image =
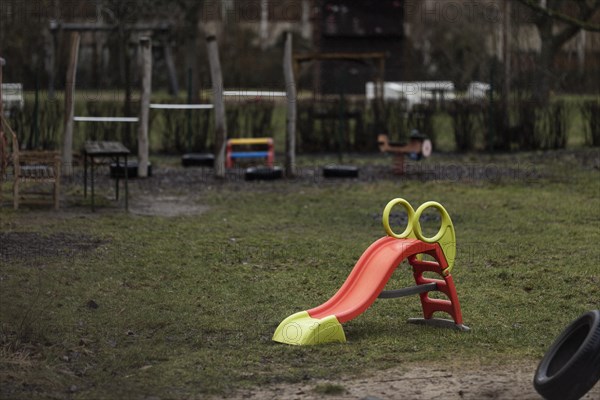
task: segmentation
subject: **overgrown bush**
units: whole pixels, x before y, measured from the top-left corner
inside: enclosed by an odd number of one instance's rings
[[[426,135],[435,143],[435,133],[433,129],[433,116],[435,112],[435,108],[430,105],[416,105],[409,109],[406,101],[386,101],[384,105],[382,116],[383,125],[392,140],[400,142],[406,142],[412,130],[415,129]]]
[[[409,110],[404,102],[397,102],[391,101],[385,102],[380,112],[380,123],[376,124],[375,108],[373,104],[368,104],[361,100],[336,100],[324,101],[317,103],[309,101],[300,102],[298,106],[298,147],[300,152],[363,152],[376,151],[376,136],[380,133],[386,133],[394,141],[402,142],[407,140],[411,130],[416,129],[434,139],[433,122],[434,108],[427,106],[416,106]]]
[[[121,142],[132,151],[137,151],[137,124],[113,122],[82,122],[75,125],[76,132],[83,132],[84,140],[96,140],[117,141]],[[82,115],[96,117],[132,117],[136,115],[123,115],[124,106],[119,102],[94,100],[84,103],[87,111]],[[132,108],[139,111],[139,106],[133,107]]]
[[[484,137],[485,148],[488,150],[510,151],[515,145],[515,139],[516,131],[511,127],[509,113],[511,110],[506,108],[504,102],[495,102],[491,103],[488,101],[482,105],[482,117],[481,136]]]
[[[14,130],[23,149],[58,149],[62,140],[64,109],[63,103],[56,101],[39,101],[37,108],[37,115],[36,117],[35,103],[27,101],[22,111],[17,111],[11,112],[8,119],[12,129]]]
[[[319,101],[302,101],[298,102],[298,149],[299,153],[322,152],[361,152],[376,151],[376,135],[380,133],[387,133],[393,141],[406,141],[412,129],[417,129],[431,138],[435,145],[436,132],[432,129],[436,108],[428,105],[418,105],[409,110],[403,102],[386,102],[380,113],[380,132],[376,131],[374,106],[357,99]],[[547,105],[539,105],[525,97],[514,102],[509,110],[505,110],[502,102],[494,102],[490,111],[490,103],[475,104],[459,101],[450,104],[448,110],[453,122],[456,147],[459,151],[471,151],[484,144],[486,148],[505,151],[516,150],[558,149],[566,147],[568,122],[572,111],[565,102],[554,102]],[[214,112],[206,110],[151,110],[150,115],[150,146],[153,153],[178,154],[184,152],[209,152],[213,150]],[[9,120],[24,148],[60,149],[64,127],[64,101],[44,99],[39,102],[36,115],[34,102],[27,97],[24,110],[11,114]],[[273,123],[275,105],[273,101],[246,102],[240,101],[226,103],[226,113],[229,137],[249,137],[274,136]],[[137,146],[137,124],[121,123],[97,123],[75,122],[74,150],[78,151],[86,140],[110,140],[121,141],[135,153]],[[76,101],[75,115],[116,117],[124,115],[123,100],[102,100],[94,99]],[[600,102],[588,100],[579,107],[583,119],[588,143],[600,147]],[[136,114],[140,104],[132,103],[130,109]]]
[[[335,100],[317,103],[310,101],[298,102],[298,152],[329,152],[340,151],[344,152],[353,151],[364,151],[370,147],[373,148],[375,139],[370,140],[365,133],[365,124],[370,123],[365,121],[366,109],[364,103],[348,101]]]
[[[584,121],[586,134],[586,140],[589,145],[596,146],[600,146],[600,102],[596,101],[586,101],[580,105],[580,110]]]
[[[482,132],[482,122],[484,119],[484,114],[485,108],[483,104],[479,103],[475,103],[468,101],[455,101],[449,109],[449,113],[452,118],[454,133],[455,144],[458,151],[470,151],[474,150],[477,142],[477,138]]]
[[[436,112],[436,108],[434,104],[420,104],[412,106],[407,115],[407,125],[410,130],[417,129],[421,133],[427,135],[435,146],[436,142],[436,133],[433,127],[433,118]]]
[[[553,149],[560,149],[566,147],[567,139],[567,126],[568,110],[565,102],[557,102],[546,105],[541,105],[532,101],[526,100],[519,102],[517,106],[518,122],[515,138],[519,149],[524,150]]]

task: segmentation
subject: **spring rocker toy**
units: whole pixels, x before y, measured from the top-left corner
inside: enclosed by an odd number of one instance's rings
[[[468,327],[463,324],[460,305],[451,273],[456,255],[456,244],[454,227],[448,213],[439,203],[431,201],[423,204],[415,211],[406,200],[398,198],[389,202],[383,212],[383,225],[387,235],[374,242],[362,255],[344,283],[334,296],[318,307],[291,315],[280,323],[273,336],[274,341],[292,345],[308,345],[332,342],[345,342],[346,338],[341,324],[353,319],[365,311],[377,298],[388,299],[419,294],[423,312],[423,318],[410,318],[408,322],[469,331]],[[395,270],[405,258],[412,268],[416,286],[388,291],[383,290]],[[430,238],[424,237],[419,220],[423,212],[430,207],[437,209],[441,215],[441,227],[437,234]],[[408,215],[408,223],[406,229],[400,234],[395,233],[390,226],[389,219],[391,210],[397,205],[403,206]],[[429,297],[429,292],[438,291],[444,293],[448,299],[438,299]],[[434,312],[444,312],[450,315],[452,319],[433,318]],[[422,275],[426,272],[432,272],[440,275],[440,279],[427,278]],[[431,256],[435,261],[423,261],[423,254]]]
[[[388,153],[393,154],[393,173],[399,175],[403,175],[405,170],[405,155],[414,160],[420,160],[423,158],[427,158],[432,155],[433,148],[431,140],[427,138],[427,136],[420,133],[416,130],[412,130],[408,143],[402,143],[390,142],[388,136],[384,134],[378,135],[378,142],[379,150],[383,153]]]

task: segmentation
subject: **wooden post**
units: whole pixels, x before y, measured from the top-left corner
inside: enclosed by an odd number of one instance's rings
[[[308,0],[302,0],[302,6],[301,4],[302,9],[301,24],[301,35],[303,39],[310,40],[312,37],[312,26],[310,21],[311,17],[311,6]]]
[[[4,180],[4,175],[7,165],[7,158],[8,152],[7,145],[8,147],[7,141],[4,134],[4,124],[2,120],[4,116],[3,104],[2,97],[3,69],[5,62],[4,58],[0,58],[0,183]],[[0,197],[1,195],[1,186],[0,188]]]
[[[215,173],[218,178],[225,178],[225,149],[227,137],[227,132],[225,108],[223,90],[223,82],[219,54],[217,41],[215,35],[208,35],[206,38],[208,55],[210,67],[213,90],[213,102],[215,113],[215,152],[216,152],[214,165]]]
[[[294,68],[292,56],[292,34],[288,32],[285,44],[283,64],[285,84],[286,85],[287,103],[286,132],[286,147],[285,168],[286,176],[293,177],[295,174],[296,132],[297,106],[297,93],[295,83]]]
[[[384,80],[385,72],[385,59],[382,57],[378,59],[377,74],[375,82],[375,127],[377,134],[382,133],[384,129],[382,121],[382,116],[384,105],[384,92],[385,78]]]
[[[144,178],[148,176],[149,152],[149,120],[150,102],[152,87],[152,45],[150,37],[141,37],[140,41],[142,61],[142,87],[140,103],[140,121],[138,133],[138,176]]]
[[[503,32],[503,45],[504,77],[504,86],[503,90],[504,102],[505,118],[507,118],[506,123],[506,129],[510,124],[508,119],[510,104],[511,80],[511,42],[510,44],[511,36],[511,1],[504,1]]]
[[[56,30],[51,28],[56,24],[51,24],[48,34],[46,34],[45,42],[46,50],[46,57],[45,62],[46,70],[48,77],[48,98],[54,101],[55,97],[55,84],[56,56],[57,40],[56,35]]]
[[[3,67],[4,67],[6,63],[4,58],[0,58],[0,115],[3,115],[3,106],[2,93],[3,73]],[[0,136],[3,137],[3,125],[4,124],[0,123]]]
[[[73,140],[74,118],[74,96],[76,84],[76,76],[80,42],[80,33],[73,33],[72,36],[69,62],[66,79],[65,98],[64,136],[63,141],[62,161],[64,166],[63,171],[64,175],[69,176],[73,176]]]
[[[260,7],[261,11],[259,35],[261,48],[263,51],[267,48],[268,32],[269,7],[269,0],[260,0]]]
[[[164,39],[163,44],[163,48],[165,61],[169,78],[170,89],[170,93],[173,97],[177,97],[179,93],[179,84],[177,79],[177,75],[171,47],[168,41]]]

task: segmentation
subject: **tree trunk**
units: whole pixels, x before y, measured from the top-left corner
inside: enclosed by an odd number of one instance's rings
[[[541,47],[537,62],[537,69],[533,80],[534,84],[533,91],[533,98],[537,104],[543,105],[548,104],[550,95],[551,81],[554,76],[554,60],[556,51],[551,39],[542,40]]]
[[[557,77],[554,68],[554,63],[556,56],[560,51],[563,45],[581,31],[586,23],[590,21],[600,6],[596,5],[592,6],[583,1],[570,3],[573,5],[577,4],[578,14],[574,21],[580,23],[570,23],[557,25],[557,21],[561,20],[553,14],[543,14],[539,15],[535,22],[541,41],[541,49],[536,61],[538,68],[534,77],[533,98],[537,103],[543,105],[548,104],[551,91],[557,82]],[[565,0],[549,0],[547,1],[540,1],[539,5],[542,9],[546,9],[554,11],[561,10],[565,3]],[[559,27],[562,29],[554,29]]]

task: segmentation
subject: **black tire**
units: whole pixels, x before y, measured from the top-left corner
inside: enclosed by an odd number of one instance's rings
[[[585,395],[595,384],[600,378],[600,310],[593,310],[584,314],[570,324],[558,337],[548,350],[538,366],[534,379],[534,386],[537,392],[547,400],[575,400]]]
[[[183,167],[201,166],[202,167],[214,167],[214,160],[215,158],[213,154],[207,153],[189,153],[182,156],[181,162]]]
[[[280,167],[274,166],[276,167],[251,167],[246,170],[245,174],[245,178],[247,181],[258,180],[275,180],[283,178],[283,169]]]
[[[359,168],[352,166],[327,166],[323,168],[323,176],[326,178],[357,178],[359,173]]]
[[[125,165],[124,161],[120,161],[118,166],[117,163],[110,163],[110,177],[114,179],[118,178],[123,180],[125,177]],[[138,160],[127,160],[127,170],[128,178],[134,178],[138,177]],[[148,177],[152,177],[152,167],[151,163],[148,163]]]

